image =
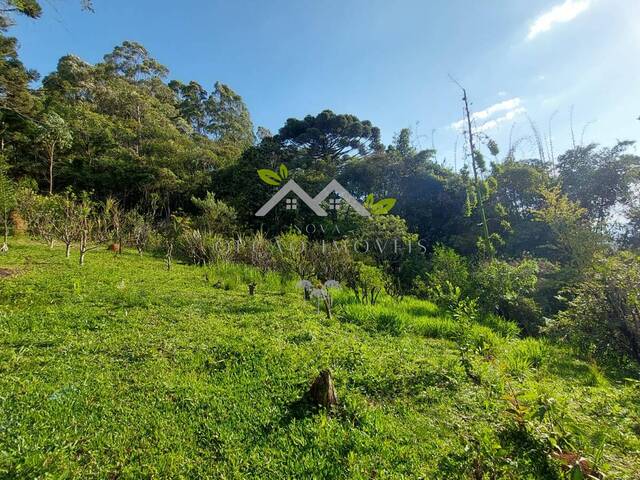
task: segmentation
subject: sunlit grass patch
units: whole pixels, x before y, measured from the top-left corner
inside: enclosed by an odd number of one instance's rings
[[[90,252],[82,269],[75,258],[64,260],[64,250],[20,241],[0,261],[0,267],[20,268],[20,275],[0,279],[0,478],[413,478],[470,478],[478,464],[494,478],[532,478],[550,462],[540,442],[532,453],[522,446],[522,436],[504,434],[519,431],[504,396],[514,393],[520,400],[532,425],[527,432],[538,432],[566,447],[564,431],[576,451],[606,466],[612,478],[633,479],[640,461],[638,386],[576,357],[567,350],[537,339],[520,339],[512,324],[495,317],[461,325],[427,301],[404,297],[400,302],[381,295],[378,305],[361,305],[347,288],[336,291],[335,319],[329,320],[295,288],[295,281],[239,265],[221,263],[198,268],[176,262],[168,272],[161,259],[126,251],[120,258],[107,251]],[[303,401],[311,382],[322,368],[331,369],[340,401],[340,407],[329,413]],[[249,296],[246,278],[259,278],[255,296]]]

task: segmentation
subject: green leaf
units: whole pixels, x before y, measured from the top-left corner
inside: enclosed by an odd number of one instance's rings
[[[585,478],[580,466],[578,465],[574,465],[576,466],[573,466],[570,472],[570,479],[573,480],[584,480],[584,477]]]
[[[287,165],[281,164],[279,168],[279,172],[280,176],[282,179],[286,179],[288,176],[288,170],[286,166]]]
[[[261,180],[267,184],[277,186],[279,186],[282,180],[282,178],[275,172],[271,170],[267,169],[259,169],[257,172]]]
[[[377,215],[382,215],[387,213],[394,207],[396,203],[396,199],[392,198],[387,198],[379,201],[372,205],[371,213]]]
[[[367,208],[370,208],[373,204],[374,199],[373,194],[368,194],[365,199],[364,204]]]

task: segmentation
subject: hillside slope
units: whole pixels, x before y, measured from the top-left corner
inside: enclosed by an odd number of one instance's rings
[[[581,469],[606,472],[610,478],[635,479],[640,471],[640,383],[626,378],[634,373],[615,374],[573,358],[569,352],[537,340],[514,338],[509,324],[473,327],[471,351],[461,354],[454,336],[455,324],[429,303],[408,298],[398,305],[388,302],[375,309],[352,304],[346,291],[337,300],[336,319],[329,321],[290,284],[272,275],[258,285],[257,294],[250,298],[242,281],[247,268],[230,265],[207,269],[179,264],[167,272],[161,259],[127,253],[119,257],[104,251],[89,253],[85,267],[78,267],[76,257],[66,261],[63,250],[20,241],[0,261],[0,422],[0,478],[208,478],[563,478],[564,465],[584,455],[590,462]],[[332,369],[341,406],[333,412],[320,411],[305,401],[304,395],[313,379],[323,367]]]

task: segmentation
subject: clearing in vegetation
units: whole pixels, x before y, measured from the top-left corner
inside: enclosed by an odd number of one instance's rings
[[[94,251],[82,268],[75,257],[65,259],[63,246],[51,249],[22,239],[0,258],[2,272],[18,269],[21,273],[0,279],[0,478],[23,478],[561,478],[565,475],[634,479],[640,470],[640,383],[629,378],[639,372],[609,372],[575,358],[570,351],[539,339],[519,339],[515,325],[492,317],[472,325],[466,334],[467,342],[461,349],[458,325],[429,302],[406,298],[398,303],[386,298],[374,306],[357,304],[347,290],[336,293],[333,320],[329,320],[290,283],[270,272],[251,297],[240,279],[246,266],[223,264],[206,268],[177,264],[168,272],[162,259],[127,251],[119,257],[108,251]],[[330,369],[341,404],[331,411],[316,408],[305,399],[312,381],[323,369]]]

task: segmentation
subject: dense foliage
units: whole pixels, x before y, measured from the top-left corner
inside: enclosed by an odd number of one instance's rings
[[[343,243],[362,247],[325,263],[325,269],[342,274],[341,280],[356,285],[358,274],[370,266],[378,268],[385,291],[398,299],[407,294],[456,296],[477,301],[478,308],[516,320],[528,334],[537,334],[542,323],[567,308],[572,297],[559,294],[577,287],[592,267],[597,256],[638,245],[637,194],[640,158],[629,151],[634,142],[624,141],[610,148],[580,144],[555,158],[516,159],[512,148],[501,159],[498,145],[484,133],[472,133],[476,149],[459,172],[437,162],[436,151],[416,149],[409,129],[400,131],[389,146],[382,145],[380,130],[369,121],[327,110],[301,119],[289,118],[275,135],[261,127],[255,131],[243,99],[227,85],[216,82],[211,91],[194,81],[167,80],[170,70],[153,58],[141,44],[126,40],[94,66],[70,54],[34,88],[32,81],[39,76],[20,63],[14,38],[2,36],[3,61],[0,66],[2,182],[3,225],[28,231],[50,244],[58,239],[68,246],[79,243],[83,254],[106,241],[162,251],[169,266],[175,255],[204,265],[225,257],[219,245],[230,242],[250,244],[258,231],[270,239],[296,229],[311,241]],[[265,219],[253,215],[276,191],[257,177],[256,170],[281,171],[313,195],[335,178],[369,208],[379,199],[394,199],[392,214],[364,219],[347,208],[332,210],[328,217],[318,218],[310,210],[277,208]],[[34,17],[41,15],[37,2],[9,2],[11,11]],[[305,269],[306,260],[290,268],[290,274],[322,278],[319,268]],[[240,259],[260,258],[265,265],[276,265],[270,246],[260,254],[235,254]],[[494,159],[488,166],[484,154]]]

